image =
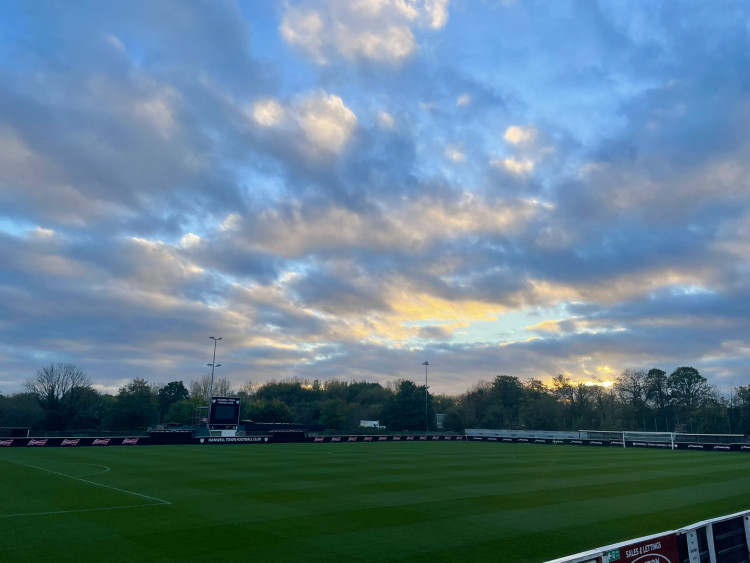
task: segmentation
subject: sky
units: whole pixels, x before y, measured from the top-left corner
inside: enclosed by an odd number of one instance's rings
[[[402,378],[423,382],[425,360],[432,392],[458,394],[499,374],[547,380],[561,373],[577,381],[610,380],[626,369],[695,367],[718,388],[750,384],[750,11],[747,2],[663,1],[400,0],[254,1],[145,0],[5,2],[0,3],[0,393],[16,393],[42,366],[67,361],[85,370],[100,390],[112,393],[136,376],[160,383],[194,380],[208,373],[217,336],[216,374],[237,386],[290,378],[390,383]]]

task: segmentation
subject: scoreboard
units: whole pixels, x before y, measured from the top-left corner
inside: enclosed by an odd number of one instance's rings
[[[240,414],[241,399],[237,397],[212,397],[210,406],[209,423],[210,427],[235,427],[239,424]]]

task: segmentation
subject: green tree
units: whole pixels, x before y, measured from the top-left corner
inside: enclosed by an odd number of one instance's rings
[[[702,406],[711,395],[711,387],[709,386],[705,377],[701,376],[697,369],[690,367],[678,367],[669,376],[667,380],[667,385],[670,396],[676,408],[684,415],[689,415]]]
[[[45,413],[42,408],[37,394],[28,392],[5,396],[0,396],[0,426],[11,427],[28,427],[34,429],[44,429]]]
[[[183,401],[188,401],[190,397],[187,389],[184,385],[182,381],[173,381],[161,388],[158,392],[158,399],[161,416],[164,417],[170,409],[173,404]]]
[[[667,374],[663,370],[656,368],[652,368],[647,372],[645,380],[645,392],[648,403],[651,407],[657,410],[661,414],[665,414],[670,405],[670,398]]]
[[[195,406],[191,400],[183,400],[171,404],[164,418],[164,422],[168,423],[187,424],[191,424],[193,419],[193,415],[195,411]]]
[[[490,414],[490,403],[491,385],[486,381],[479,381],[468,391],[459,400],[463,410],[464,422],[467,428],[486,428],[491,427],[495,424]]]
[[[447,408],[444,413],[445,415],[443,422],[443,429],[449,432],[465,432],[466,426],[463,408],[459,405],[454,405]]]
[[[427,426],[430,430],[435,428],[435,416],[424,386],[417,386],[414,382],[407,380],[398,380],[396,384],[396,390],[394,394],[385,405],[381,419],[381,424],[385,424],[389,430],[424,430]],[[427,414],[425,410],[425,403],[427,399]]]
[[[103,399],[101,393],[90,387],[82,387],[77,389],[70,399],[69,408],[74,412],[70,420],[69,427],[74,429],[83,430],[100,430],[102,425],[105,412]]]
[[[497,375],[493,381],[490,391],[490,402],[494,408],[495,418],[493,426],[497,428],[517,428],[519,424],[519,412],[524,393],[523,385],[517,377],[506,375]]]
[[[134,378],[132,381],[120,388],[115,403],[112,414],[111,427],[124,430],[144,429],[148,426],[157,422],[158,418],[158,403],[156,395],[154,394],[148,381],[141,378]]]
[[[745,434],[750,434],[750,386],[740,386],[736,388],[733,399],[734,405],[734,409],[736,412],[736,418],[738,421],[738,426],[735,430],[740,431]]]
[[[293,421],[293,412],[284,402],[279,399],[273,399],[269,401],[264,399],[257,399],[249,405],[249,414],[253,422],[280,423],[287,423]]]
[[[342,429],[346,422],[346,403],[339,399],[332,399],[324,402],[321,407],[320,424],[329,429]]]
[[[536,430],[541,429],[558,430],[569,428],[564,421],[562,404],[556,398],[551,390],[540,380],[532,378],[524,383],[524,398],[519,413],[520,425],[521,429]]]

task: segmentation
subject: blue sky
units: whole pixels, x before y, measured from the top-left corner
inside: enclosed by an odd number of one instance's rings
[[[750,384],[746,367],[750,358],[750,191],[748,184],[750,105],[750,21],[746,2],[577,2],[404,0],[212,2],[2,2],[0,16],[0,392],[13,393],[45,363],[76,362],[103,389],[112,392],[135,376],[158,382],[198,379],[214,351],[209,336],[223,336],[217,352],[220,372],[237,386],[290,377],[379,381],[423,377],[422,361],[430,360],[430,385],[435,392],[459,393],[500,373],[546,380],[562,372],[575,380],[612,379],[624,369],[694,367],[720,388]]]

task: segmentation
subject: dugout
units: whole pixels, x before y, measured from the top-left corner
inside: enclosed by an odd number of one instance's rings
[[[307,432],[303,430],[275,430],[270,432],[272,438],[272,442],[277,443],[298,443],[307,441]]]
[[[194,430],[154,430],[149,433],[149,444],[156,445],[183,444],[192,444],[195,436]]]

